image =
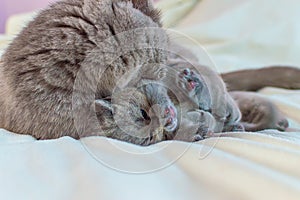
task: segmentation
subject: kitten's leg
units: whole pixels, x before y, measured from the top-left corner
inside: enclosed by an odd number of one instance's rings
[[[290,89],[300,89],[300,79],[299,81],[300,73],[300,68],[292,67],[279,67],[273,66],[275,67],[269,67],[257,69],[252,69],[236,71],[228,73],[221,74],[222,78],[227,85],[228,91],[256,91],[263,88],[268,86],[272,87],[276,87]]]
[[[226,125],[225,125],[222,131],[223,132],[244,132],[246,128],[245,127],[243,122],[237,122],[233,123],[230,124]]]
[[[266,129],[276,129],[281,131],[285,131],[288,127],[288,122],[286,118],[273,103],[269,100],[253,92],[230,92],[230,94],[234,99],[237,103],[241,111],[242,115],[241,122],[245,128],[246,131],[258,131]]]

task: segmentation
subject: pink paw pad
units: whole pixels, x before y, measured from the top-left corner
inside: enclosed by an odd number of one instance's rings
[[[191,70],[187,68],[183,70],[179,75],[179,77],[185,81],[186,83],[186,89],[190,91],[194,90],[197,86],[198,84],[199,83],[195,81],[195,73]]]

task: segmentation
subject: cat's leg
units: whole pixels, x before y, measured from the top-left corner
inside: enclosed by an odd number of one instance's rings
[[[288,122],[286,118],[273,103],[269,100],[253,92],[230,92],[230,94],[234,99],[237,103],[242,114],[241,124],[244,126],[246,131],[258,131],[266,129],[276,129],[281,131],[285,131],[288,127]]]
[[[227,86],[228,91],[256,91],[263,88],[268,86],[272,87],[276,87],[290,89],[300,89],[300,79],[299,81],[300,73],[300,68],[292,67],[286,67],[272,66],[274,67],[269,67],[257,69],[253,69],[241,70],[228,73],[221,74],[222,79],[223,79]]]

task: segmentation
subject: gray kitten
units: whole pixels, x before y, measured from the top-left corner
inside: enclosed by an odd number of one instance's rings
[[[238,71],[221,74],[222,77],[231,95],[237,103],[242,113],[242,117],[241,122],[247,131],[257,131],[267,129],[276,129],[282,131],[290,131],[288,120],[272,102],[256,93],[246,91],[257,91],[265,87],[274,87],[290,89],[300,89],[300,83],[299,79],[300,73],[300,69],[296,67],[284,66],[270,66],[262,68],[242,70]]]
[[[176,73],[171,76],[176,77],[178,86],[186,97],[187,97],[186,102],[190,102],[183,107],[188,110],[196,110],[198,109],[212,114],[215,121],[215,125],[209,128],[214,132],[237,131],[243,131],[243,127],[239,122],[241,118],[241,113],[236,103],[228,92],[225,84],[220,75],[210,68],[200,64],[197,58],[193,53],[193,52],[173,42],[171,42],[169,47],[172,53],[169,54],[168,65]],[[167,75],[165,79],[168,83],[173,81]],[[168,84],[172,87],[172,82]],[[168,74],[171,72],[168,69]]]
[[[246,131],[258,131],[266,129],[276,129],[281,131],[285,131],[288,127],[288,122],[286,118],[272,102],[256,93],[252,92],[234,91],[229,93],[234,99],[237,103],[242,113],[242,117],[241,122],[244,127]]]

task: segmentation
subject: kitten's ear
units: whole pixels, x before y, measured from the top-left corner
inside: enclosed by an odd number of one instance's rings
[[[98,112],[108,112],[112,113],[113,112],[113,108],[112,107],[111,102],[104,100],[97,99],[94,103],[95,103],[95,111]]]
[[[134,8],[139,10],[151,18],[152,18],[153,21],[157,23],[161,26],[160,18],[161,14],[160,11],[154,8],[152,0],[131,0],[132,3]]]

